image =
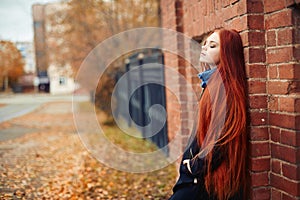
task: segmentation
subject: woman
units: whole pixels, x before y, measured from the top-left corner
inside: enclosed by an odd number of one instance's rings
[[[209,69],[199,74],[199,78],[202,79],[202,86],[204,89],[199,104],[199,119],[196,134],[191,143],[184,152],[180,168],[180,175],[178,180],[173,189],[174,193],[169,200],[185,199],[216,200],[237,200],[246,199],[247,177],[246,161],[247,159],[247,125],[248,121],[247,104],[247,84],[242,40],[238,32],[234,30],[222,29],[216,29],[206,40],[202,49],[200,57],[201,64]]]

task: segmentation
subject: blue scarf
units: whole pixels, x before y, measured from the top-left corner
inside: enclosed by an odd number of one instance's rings
[[[198,77],[202,80],[201,87],[204,88],[207,86],[207,83],[212,74],[216,71],[217,68],[212,68],[214,69],[210,69],[205,71],[198,74]]]

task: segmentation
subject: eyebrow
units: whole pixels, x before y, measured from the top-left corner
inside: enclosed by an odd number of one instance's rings
[[[208,41],[206,40],[202,43],[205,44],[208,42],[209,43],[211,43],[220,44],[216,41],[212,40]]]

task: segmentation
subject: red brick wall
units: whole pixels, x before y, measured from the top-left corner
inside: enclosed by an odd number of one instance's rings
[[[300,74],[299,61],[300,55],[299,51],[300,37],[299,31],[300,23],[300,8],[293,5],[294,1],[277,1],[265,0],[265,10],[266,50],[266,63],[268,71],[267,81],[268,103],[270,146],[270,164],[269,183],[271,187],[271,195],[272,199],[300,199],[300,124],[299,103],[300,99],[299,93],[300,89],[299,84]]]
[[[239,30],[243,40],[249,86],[249,97],[251,114],[249,167],[251,178],[251,199],[289,199],[293,200],[300,199],[300,80],[300,9],[298,0],[209,0],[163,0],[161,4],[163,27],[179,31],[190,37],[198,37],[218,27],[233,28]],[[191,120],[189,114],[183,113],[180,107],[176,106],[176,99],[167,93],[167,108],[169,119],[169,133],[171,140],[176,130],[182,133],[184,141],[188,136],[183,133],[189,132],[186,121]],[[165,60],[167,65],[171,66],[184,75],[189,82],[194,84],[195,88],[199,87],[199,81],[195,81],[196,73],[192,68],[186,65],[173,55],[166,55]],[[177,81],[169,79],[169,83],[177,85],[182,100],[190,101],[189,95],[185,95],[184,86]],[[187,112],[191,112],[190,107],[186,105]],[[183,46],[188,49],[188,44]]]

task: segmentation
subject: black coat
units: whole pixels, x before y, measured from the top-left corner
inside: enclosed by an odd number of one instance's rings
[[[179,178],[176,183],[173,189],[174,194],[171,196],[170,200],[201,200],[218,200],[216,196],[208,193],[205,186],[205,176],[207,172],[207,164],[204,158],[194,157],[199,151],[200,149],[196,139],[194,139],[190,146],[186,149],[183,155],[179,170]],[[212,160],[212,167],[210,170],[214,171],[225,161],[226,150],[222,149],[222,151],[219,147],[215,146],[212,151],[213,151]],[[229,200],[242,200],[242,192],[239,192]],[[188,169],[186,164],[183,164],[183,160],[187,159],[192,159],[190,163],[191,173]]]

